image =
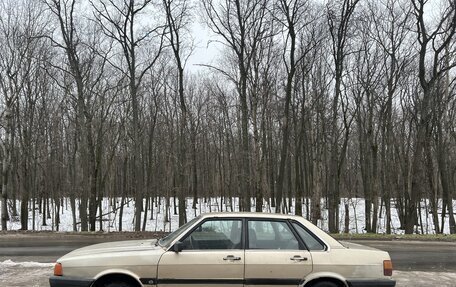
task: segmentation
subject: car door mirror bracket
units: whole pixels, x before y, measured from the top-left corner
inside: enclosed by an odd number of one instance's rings
[[[173,251],[177,253],[181,252],[184,248],[184,243],[183,243],[179,241],[177,242],[173,245]]]

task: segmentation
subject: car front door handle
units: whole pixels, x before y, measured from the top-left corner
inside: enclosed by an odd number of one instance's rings
[[[304,257],[297,255],[294,256],[289,259],[291,260],[300,262],[302,261],[306,261],[309,259],[306,257]]]
[[[223,258],[223,260],[237,261],[242,259],[240,258],[242,257],[236,257],[232,255],[229,255]]]

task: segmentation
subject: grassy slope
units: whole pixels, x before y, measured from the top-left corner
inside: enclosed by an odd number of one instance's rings
[[[332,234],[330,235],[339,240],[383,240],[388,241],[397,240],[420,241],[437,241],[452,242],[456,242],[456,234],[449,235],[445,234],[429,235],[414,234],[408,235],[398,235],[376,234],[369,234]]]
[[[109,233],[99,232],[80,232],[76,233],[70,232],[57,232],[43,231],[39,232],[27,231],[0,231],[0,241],[4,240],[19,239],[23,237],[49,238],[62,239],[93,238],[97,238],[101,239],[106,238],[117,240],[141,239],[148,238],[159,238],[164,236],[168,233],[162,232],[113,232]],[[376,234],[346,234],[340,233],[330,235],[339,240],[378,240],[391,241],[396,240],[419,241],[433,241],[456,242],[456,234],[448,235],[441,234],[435,235],[420,235],[416,234],[410,235],[398,235]]]

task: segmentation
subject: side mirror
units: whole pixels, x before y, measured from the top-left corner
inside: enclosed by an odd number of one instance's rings
[[[177,253],[181,252],[184,248],[184,243],[183,243],[179,241],[175,243],[173,247],[173,251]]]

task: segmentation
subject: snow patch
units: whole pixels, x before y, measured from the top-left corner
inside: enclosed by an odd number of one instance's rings
[[[26,262],[15,262],[11,260],[6,260],[2,262],[0,262],[0,269],[3,268],[15,268],[19,267],[26,268],[49,268],[54,266],[54,263],[49,263],[31,262],[32,261]]]
[[[109,199],[105,197],[102,201],[102,228],[100,228],[100,220],[96,221],[96,231],[102,230],[106,232],[120,231],[120,223],[123,231],[133,231],[135,224],[135,206],[133,198],[127,198],[123,210],[123,215],[120,219],[119,210],[121,198]],[[179,226],[177,211],[178,200],[171,197],[156,197],[154,200],[153,209],[148,209],[147,218],[142,211],[142,221],[146,218],[145,231],[164,231],[169,232],[175,230]],[[57,231],[55,208],[51,208],[47,218],[43,219],[41,214],[37,212],[35,217],[32,216],[32,207],[29,205],[29,221],[28,226],[30,230],[69,232],[73,231],[73,221],[70,202],[69,198],[65,198],[57,203],[62,204],[60,211],[60,220]],[[199,198],[193,210],[193,198],[186,198],[185,202],[187,221],[201,214],[209,212],[224,212],[239,211],[239,197],[208,197],[206,198]],[[344,230],[345,204],[349,205],[349,233],[365,233],[365,200],[361,198],[341,198],[339,213],[339,229]],[[428,199],[423,199],[420,204],[420,226],[416,226],[416,233],[435,234],[434,218],[428,207],[430,203]],[[399,215],[396,208],[397,200],[391,199],[391,234],[403,234],[404,232],[400,225]],[[328,230],[328,212],[325,200],[321,199],[321,217],[318,221],[317,225],[324,230]],[[377,228],[377,233],[386,233],[386,212],[384,206],[379,209]],[[8,230],[19,230],[21,226],[19,219],[12,217],[8,224]],[[262,205],[264,213],[275,213],[275,208],[271,206],[269,201],[264,200]],[[441,215],[443,202],[439,198],[437,218],[441,229],[442,221]],[[449,234],[449,225],[448,214],[443,218],[443,233]],[[291,214],[295,214],[295,199],[286,199],[285,204],[291,200],[292,206],[287,212]],[[305,218],[310,214],[305,203],[302,208],[302,213]],[[256,211],[255,200],[251,199],[251,211]],[[76,216],[79,221],[79,201],[77,201]],[[311,204],[311,199],[303,199],[306,203]],[[75,230],[80,231],[81,227],[78,223]],[[456,200],[453,200],[454,211],[456,209]],[[19,199],[15,205],[20,206]],[[143,205],[146,206],[146,198]],[[56,203],[51,200],[52,205]]]

